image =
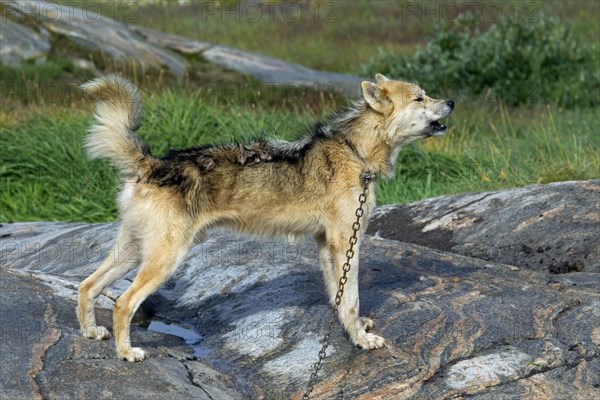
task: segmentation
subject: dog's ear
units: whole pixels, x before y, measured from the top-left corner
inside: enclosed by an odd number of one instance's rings
[[[391,80],[382,74],[378,73],[375,76],[375,78],[378,86],[379,85],[380,85],[387,81]]]
[[[367,81],[363,81],[361,85],[364,98],[371,108],[380,113],[386,113],[389,109],[391,105],[391,101],[386,96],[383,89],[377,85],[371,82]]]

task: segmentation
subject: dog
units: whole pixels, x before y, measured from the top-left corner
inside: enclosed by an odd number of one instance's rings
[[[93,339],[108,339],[109,331],[95,322],[94,302],[103,289],[139,265],[140,269],[132,284],[114,303],[113,328],[118,356],[131,362],[141,361],[148,356],[143,349],[130,346],[130,321],[141,303],[173,273],[193,244],[205,241],[210,229],[223,228],[256,235],[300,237],[313,236],[318,244],[320,261],[330,302],[334,303],[360,196],[363,191],[363,176],[368,172],[379,178],[392,178],[401,147],[416,140],[445,134],[448,128],[438,122],[450,115],[454,107],[453,100],[435,100],[414,84],[392,80],[378,73],[374,82],[362,81],[362,97],[345,110],[314,126],[312,132],[294,141],[256,141],[246,145],[207,146],[169,152],[162,158],[153,157],[149,148],[136,133],[140,126],[141,102],[138,90],[132,83],[117,75],[107,75],[83,84],[82,90],[96,102],[95,120],[84,143],[91,158],[108,158],[122,173],[124,182],[117,200],[122,221],[115,247],[128,244],[133,254],[129,258],[109,256],[79,287],[77,313],[83,336]],[[354,344],[366,350],[385,347],[385,338],[369,332],[375,325],[371,319],[359,316],[358,253],[364,228],[359,231],[343,297],[338,309],[338,318]],[[375,204],[376,182],[372,180],[367,186],[363,228]]]

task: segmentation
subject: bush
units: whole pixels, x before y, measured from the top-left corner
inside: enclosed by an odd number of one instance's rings
[[[450,95],[478,95],[498,97],[509,105],[529,103],[555,104],[566,107],[581,106],[597,106],[600,102],[600,54],[597,44],[581,45],[568,29],[560,25],[558,19],[542,16],[535,22],[525,22],[506,17],[483,33],[477,33],[472,23],[464,19],[457,19],[457,23],[438,26],[433,37],[424,48],[418,48],[414,54],[407,56],[384,52],[362,68],[362,73],[371,76],[378,72],[418,83],[432,93],[446,92]]]

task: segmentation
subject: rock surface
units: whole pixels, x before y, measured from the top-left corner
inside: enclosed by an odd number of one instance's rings
[[[130,29],[131,29],[143,37],[150,43],[162,47],[187,55],[196,55],[215,45],[208,42],[203,42],[177,35],[163,32],[150,28],[134,25],[130,25]]]
[[[336,73],[313,70],[297,64],[288,63],[278,59],[223,46],[214,46],[201,53],[203,57],[209,61],[227,68],[233,69],[243,74],[248,75],[268,84],[307,86],[319,91],[335,91],[352,98],[360,96],[360,84],[365,78]]]
[[[469,256],[535,270],[562,273],[577,271],[600,273],[600,180],[563,182],[486,193],[464,194],[430,199],[406,205],[388,205],[379,208],[371,220],[368,232],[386,238],[412,243]]]
[[[42,26],[56,36],[66,38],[81,47],[117,60],[134,63],[142,68],[166,69],[179,78],[183,77],[187,68],[185,61],[178,56],[153,45],[143,40],[124,24],[96,13],[92,7],[83,9],[67,5],[63,5],[41,1],[2,1],[7,6],[12,17],[20,22],[27,22],[37,24]]]
[[[0,63],[8,65],[18,65],[24,62],[39,62],[44,61],[51,47],[47,37],[26,26],[18,24],[6,19],[2,23],[0,30],[0,41],[2,44],[0,47]]]
[[[186,55],[200,54],[207,61],[252,77],[267,84],[305,86],[321,91],[335,91],[350,97],[358,97],[360,93],[360,83],[366,79],[355,76],[315,70],[296,64],[250,52],[224,46],[213,45],[207,42],[202,42],[172,34],[168,34],[155,30],[136,26],[132,26],[133,29],[152,43]]]
[[[316,245],[311,241],[294,245],[263,239],[217,234],[204,244],[195,246],[173,277],[141,306],[146,319],[165,322],[177,321],[184,327],[192,327],[203,339],[194,345],[194,357],[181,340],[137,327],[131,340],[151,352],[152,357],[137,365],[116,360],[113,341],[93,342],[79,337],[74,309],[77,284],[95,269],[114,241],[118,224],[15,223],[0,227],[1,268],[2,348],[2,379],[0,391],[14,398],[30,398],[37,389],[45,398],[91,397],[94,392],[100,398],[125,397],[134,391],[141,398],[167,392],[170,398],[238,398],[301,399],[330,315],[316,254]],[[558,275],[473,258],[386,239],[368,237],[362,249],[360,275],[361,314],[375,319],[375,331],[388,339],[388,348],[368,352],[354,347],[338,327],[334,333],[313,399],[437,399],[471,397],[477,399],[594,399],[600,397],[600,273],[582,271]],[[113,300],[127,287],[130,274],[99,298],[100,321],[112,328],[109,311]],[[549,185],[557,193],[565,188]]]
[[[73,317],[74,303],[57,294],[54,287],[35,275],[19,274],[0,268],[0,304],[2,308],[0,352],[2,356],[0,383],[0,398],[5,399],[109,399],[141,398],[148,399],[239,399],[239,393],[229,388],[226,377],[209,367],[193,359],[184,343],[178,338],[144,330],[135,330],[131,340],[140,340],[152,345],[161,355],[142,364],[127,365],[114,357],[114,350],[108,342],[95,342],[83,338]],[[110,311],[101,308],[98,317],[103,324],[111,320]],[[60,281],[66,285],[63,289],[75,292],[76,287],[66,281]]]
[[[360,93],[360,82],[365,79],[355,76],[314,70],[295,64],[253,53],[161,32],[153,29],[122,23],[95,13],[96,6],[80,8],[70,5],[61,5],[39,0],[0,0],[0,4],[8,9],[7,13],[11,20],[7,24],[3,23],[3,48],[11,49],[2,52],[2,63],[14,64],[19,61],[39,57],[48,52],[50,42],[23,24],[29,24],[48,31],[53,37],[64,39],[93,54],[127,63],[128,66],[137,66],[143,69],[165,70],[179,78],[183,78],[188,70],[189,64],[183,56],[198,55],[210,62],[259,80],[267,84],[309,87],[319,91],[335,91],[350,97],[357,97]],[[15,52],[18,47],[22,48],[20,52]]]

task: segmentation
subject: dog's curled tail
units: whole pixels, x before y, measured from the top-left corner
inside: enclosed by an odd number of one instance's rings
[[[100,77],[81,85],[81,89],[92,99],[96,101],[95,121],[90,128],[85,144],[90,158],[107,158],[127,176],[144,178],[149,174],[157,160],[151,156],[149,148],[139,137],[136,133],[140,125],[141,113],[141,98],[138,90],[131,82],[115,74]]]

